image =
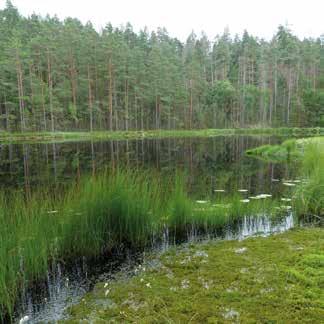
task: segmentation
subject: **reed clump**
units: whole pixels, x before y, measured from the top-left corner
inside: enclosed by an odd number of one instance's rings
[[[185,183],[185,175],[179,174],[173,178],[165,179],[147,172],[126,170],[109,170],[100,175],[83,179],[61,194],[45,193],[35,193],[27,198],[23,193],[0,194],[0,314],[12,314],[17,300],[34,281],[43,280],[52,262],[85,256],[96,257],[122,245],[138,249],[142,248],[150,243],[152,239],[162,237],[165,227],[179,236],[190,227],[206,231],[221,227],[241,217],[263,213],[271,213],[274,204],[262,200],[243,204],[241,196],[227,197],[216,200],[208,196],[203,202],[190,199]]]
[[[296,189],[296,200],[297,204],[296,206],[299,214],[315,216],[321,221],[323,221],[324,213],[324,139],[318,140],[306,145],[302,162],[302,167],[301,171],[303,178],[303,183]]]

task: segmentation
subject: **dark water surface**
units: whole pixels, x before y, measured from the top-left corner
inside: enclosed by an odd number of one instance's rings
[[[238,189],[247,189],[249,195],[268,193],[280,197],[284,187],[276,179],[293,179],[295,175],[294,165],[288,163],[274,164],[244,156],[245,150],[265,144],[273,144],[283,140],[276,137],[262,136],[218,136],[220,137],[150,140],[84,142],[37,144],[0,144],[0,189],[5,191],[22,190],[27,194],[36,189],[43,188],[55,191],[59,187],[66,186],[74,180],[86,175],[100,174],[106,168],[119,166],[152,170],[158,174],[172,176],[178,169],[182,170],[187,177],[190,193],[195,199],[204,198],[206,193],[212,193],[216,190],[223,190],[236,193]],[[28,315],[31,323],[55,321],[63,317],[66,306],[79,300],[96,282],[105,280],[120,272],[131,273],[136,262],[141,262],[143,254],[138,255],[125,249],[101,260],[77,260],[74,265],[54,264],[48,275],[47,281],[27,292],[22,292],[23,296],[17,318]],[[280,232],[295,226],[293,215],[288,213],[279,219],[273,220],[264,215],[253,217],[246,217],[217,233],[210,233],[211,238],[231,239],[236,238],[240,239],[256,234],[267,235],[273,232]],[[162,242],[152,242],[152,248],[165,249],[178,239],[169,237],[167,231]],[[187,233],[186,240],[194,240],[200,237],[193,229]]]
[[[0,187],[9,190],[16,188],[27,192],[35,188],[46,187],[53,187],[66,184],[84,175],[98,174],[109,166],[122,166],[132,168],[140,168],[157,170],[161,174],[171,174],[178,169],[185,171],[192,186],[192,192],[198,192],[202,189],[198,185],[204,185],[204,191],[209,189],[206,185],[211,185],[210,189],[225,189],[242,188],[250,189],[254,192],[273,190],[274,183],[271,178],[290,178],[292,170],[290,165],[267,163],[244,156],[245,150],[260,145],[278,143],[279,139],[275,137],[263,136],[218,136],[220,137],[151,140],[115,141],[37,144],[0,144]]]

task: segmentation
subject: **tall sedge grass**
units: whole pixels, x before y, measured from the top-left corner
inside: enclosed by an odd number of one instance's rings
[[[256,201],[244,205],[240,200],[240,196],[215,200],[209,199],[201,205],[189,198],[183,175],[178,175],[173,179],[162,179],[149,173],[124,170],[107,171],[98,177],[86,178],[75,184],[64,194],[54,196],[50,193],[36,193],[27,199],[20,193],[8,195],[0,194],[0,314],[12,314],[16,300],[33,281],[44,279],[51,263],[56,260],[66,260],[83,256],[95,257],[121,245],[128,245],[134,248],[141,248],[151,242],[152,237],[159,237],[166,227],[179,236],[190,226],[203,230],[207,230],[220,227],[245,215],[258,214],[262,211],[271,213],[272,203],[264,201]]]
[[[302,174],[304,178],[303,185],[299,186],[296,192],[296,198],[298,213],[305,215],[309,214],[323,219],[324,213],[324,140],[314,141],[306,145],[302,164]]]

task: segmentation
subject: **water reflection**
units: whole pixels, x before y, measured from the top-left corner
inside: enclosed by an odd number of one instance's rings
[[[244,155],[245,150],[260,145],[277,142],[278,138],[270,137],[227,136],[229,137],[198,138],[150,140],[88,142],[37,144],[12,144],[0,146],[0,187],[9,190],[13,188],[24,189],[27,195],[35,188],[44,186],[53,187],[57,184],[67,184],[73,180],[78,179],[83,175],[89,175],[99,173],[109,166],[115,167],[120,166],[135,168],[153,169],[162,174],[171,174],[177,169],[184,171],[188,176],[188,185],[192,192],[201,192],[202,188],[212,193],[214,189],[223,189],[244,188],[248,189],[253,193],[272,192],[278,186],[270,179],[292,178],[293,169],[286,164],[271,164],[249,158]]]
[[[130,251],[123,251],[109,259],[103,260],[97,263],[89,262],[84,259],[80,262],[67,269],[62,268],[61,264],[56,264],[54,269],[48,273],[48,277],[46,283],[39,289],[28,292],[24,297],[22,304],[20,306],[18,319],[24,315],[28,315],[30,319],[29,323],[51,322],[66,318],[67,315],[65,311],[68,306],[78,302],[87,291],[96,283],[114,279],[116,274],[123,273],[123,276],[130,276],[134,273],[133,269],[138,263],[143,260],[145,253],[135,254]],[[275,218],[270,218],[266,215],[248,216],[218,230],[202,233],[195,228],[191,228],[182,239],[183,242],[194,242],[218,239],[232,240],[237,239],[241,240],[256,235],[266,236],[275,233],[283,232],[294,227],[295,223],[293,214],[290,212]],[[179,242],[179,238],[170,236],[167,227],[161,238],[157,238],[152,242],[152,246],[149,250],[155,249],[161,251],[165,251]]]

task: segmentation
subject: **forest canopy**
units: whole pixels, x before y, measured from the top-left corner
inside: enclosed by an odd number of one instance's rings
[[[228,29],[210,41],[203,32],[199,37],[192,32],[184,43],[173,37],[163,28],[150,33],[145,29],[135,33],[130,23],[123,27],[114,27],[109,23],[99,33],[90,22],[83,25],[78,19],[68,18],[62,21],[56,17],[32,15],[24,18],[8,0],[7,5],[0,13],[0,130],[11,131],[104,130],[174,129],[284,126],[305,127],[324,127],[324,36],[313,39],[298,39],[287,26],[279,26],[272,39],[268,41],[257,38],[245,31],[241,38],[237,35],[232,36]]]

